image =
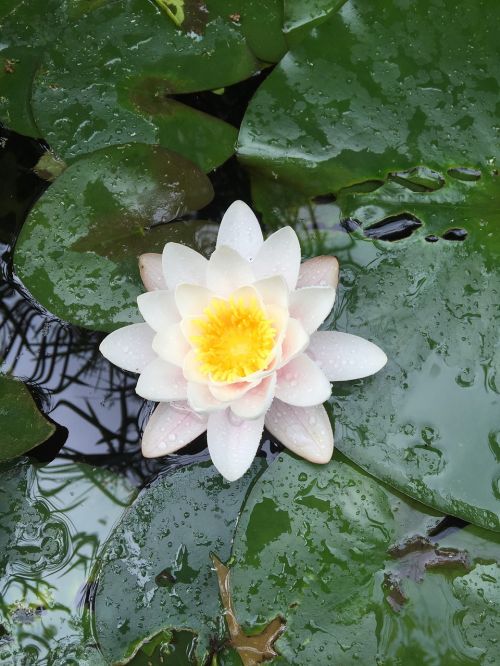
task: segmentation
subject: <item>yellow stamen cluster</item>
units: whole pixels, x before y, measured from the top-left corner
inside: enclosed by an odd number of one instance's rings
[[[200,335],[192,335],[191,340],[202,372],[216,382],[231,382],[262,370],[268,365],[275,342],[276,332],[271,321],[261,307],[256,298],[252,297],[245,300],[230,298],[229,300],[213,299],[204,311],[204,317],[193,321]]]

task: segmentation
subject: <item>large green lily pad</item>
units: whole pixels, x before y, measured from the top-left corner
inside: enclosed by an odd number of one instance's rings
[[[338,10],[347,0],[284,0],[284,25],[283,27],[288,44],[295,45],[307,34],[311,27],[326,20],[333,12]]]
[[[100,568],[94,611],[96,632],[103,654],[110,663],[122,662],[130,658],[143,643],[159,632],[171,629],[189,629],[198,635],[196,652],[201,664],[208,651],[211,638],[220,639],[225,633],[221,622],[217,580],[210,558],[212,550],[221,558],[228,559],[236,519],[252,479],[263,469],[262,460],[256,460],[250,471],[240,480],[231,484],[223,480],[211,463],[194,464],[176,470],[158,479],[145,490],[120,522],[107,545]]]
[[[211,3],[207,9],[195,1],[184,5],[184,19],[180,28],[151,0],[120,0],[99,7],[68,27],[47,49],[34,81],[32,102],[36,121],[46,139],[65,159],[112,144],[133,141],[160,144],[199,161],[202,168],[212,168],[232,155],[234,143],[234,129],[221,121],[169,100],[167,95],[219,88],[245,79],[260,68],[244,37],[241,26],[227,1]],[[203,156],[195,144],[200,141],[203,145]]]
[[[286,620],[286,630],[276,645],[281,655],[274,663],[338,663],[346,666],[359,663],[494,664],[500,655],[497,637],[500,624],[500,543],[498,535],[482,531],[480,535],[468,534],[463,541],[468,553],[461,546],[460,532],[454,535],[453,546],[447,548],[446,540],[429,536],[436,528],[437,515],[384,486],[338,455],[327,466],[316,466],[288,455],[281,455],[256,483],[247,500],[237,528],[233,552],[234,565],[231,571],[231,587],[238,620],[249,629],[259,627],[280,613]]]
[[[139,144],[126,144],[97,151],[76,161],[65,171],[34,206],[23,228],[16,247],[15,266],[17,273],[36,299],[60,318],[91,329],[108,330],[140,320],[135,297],[144,290],[140,281],[137,259],[143,252],[160,252],[167,241],[178,241],[203,250],[206,239],[203,223],[166,223],[188,211],[200,209],[212,199],[213,191],[207,177],[192,163],[178,155],[161,148]]]
[[[494,27],[500,22],[500,4],[495,0],[479,0],[461,5],[458,11],[456,0],[422,0],[409,6],[407,0],[349,0],[323,23],[314,27],[303,41],[289,52],[262,85],[250,103],[242,125],[239,140],[239,154],[246,163],[286,180],[310,194],[324,194],[367,179],[384,178],[388,172],[402,170],[421,165],[436,169],[452,167],[484,167],[498,158],[500,117],[498,104],[500,45]]]
[[[40,132],[33,119],[30,102],[32,82],[34,74],[39,64],[44,48],[53,41],[60,30],[69,22],[73,21],[85,13],[110,0],[53,0],[22,0],[14,4],[3,0],[0,14],[0,120],[15,131],[34,137],[40,136]]]
[[[0,374],[0,461],[8,460],[21,455],[47,440],[55,431],[55,425],[46,419],[38,409],[28,389],[22,381]]]
[[[90,629],[83,619],[85,586],[89,581],[99,548],[109,534],[114,524],[135,494],[127,481],[103,469],[95,469],[83,464],[53,463],[44,467],[30,465],[25,459],[2,467],[0,474],[0,588],[2,592],[0,603],[0,619],[3,629],[0,639],[0,659],[1,663],[64,664],[83,664],[87,666],[102,666],[105,662],[92,645]]]

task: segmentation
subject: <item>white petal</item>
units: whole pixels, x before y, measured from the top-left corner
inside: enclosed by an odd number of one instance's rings
[[[239,399],[251,389],[258,385],[260,380],[251,382],[249,381],[244,381],[225,384],[210,384],[209,389],[212,394],[218,401],[225,402],[232,402]]]
[[[280,366],[286,365],[293,358],[304,351],[307,347],[309,343],[309,336],[304,329],[301,323],[297,319],[290,318],[287,327],[282,345],[282,353],[280,362]]]
[[[299,406],[310,406],[319,404],[328,399],[331,393],[331,387],[329,382],[320,368],[305,354],[300,354],[289,363],[278,371],[278,380],[275,393],[278,398],[288,404]]]
[[[282,275],[285,279],[290,290],[295,289],[300,267],[301,254],[300,245],[295,231],[290,227],[283,227],[273,234],[265,241],[252,264],[256,279],[261,279],[277,275]]]
[[[200,371],[200,364],[196,357],[195,351],[190,350],[184,359],[183,366],[183,375],[187,381],[205,384],[209,383],[208,377]]]
[[[166,402],[178,400],[185,400],[187,396],[187,383],[183,376],[181,369],[158,358],[156,358],[144,368],[139,378],[136,388],[136,393],[146,399],[161,402]]]
[[[289,301],[289,291],[288,286],[285,280],[282,276],[276,276],[256,281],[253,285],[260,295],[265,305],[276,305],[284,309],[288,309]]]
[[[140,373],[156,356],[152,348],[152,343],[155,333],[147,323],[139,323],[123,327],[107,335],[101,343],[99,348],[104,357],[112,363],[126,370],[137,373]]]
[[[344,381],[362,378],[378,372],[387,363],[387,355],[376,345],[361,337],[341,332],[319,331],[311,336],[310,344],[307,350],[308,355],[316,361],[330,381]]]
[[[238,200],[231,204],[224,215],[221,222],[217,239],[217,247],[225,245],[230,247],[236,251],[243,257],[248,260],[254,259],[263,243],[263,235],[258,220],[249,206],[243,202]]]
[[[268,431],[287,448],[298,455],[314,463],[328,463],[332,457],[334,444],[332,429],[327,413],[323,405],[318,405],[310,407],[295,407],[275,399],[265,418],[265,424]]]
[[[210,391],[207,385],[193,382],[188,382],[187,391],[187,399],[190,407],[197,412],[210,412],[225,409],[227,405],[216,399]]]
[[[311,334],[320,326],[332,310],[335,298],[335,289],[328,287],[306,287],[293,292],[290,297],[290,315],[301,322],[307,333]]]
[[[207,418],[202,415],[196,414],[184,403],[160,403],[154,411],[147,424],[142,437],[142,453],[144,457],[151,458],[166,455],[174,452],[188,444],[205,431],[207,427]]]
[[[180,284],[175,291],[175,299],[177,307],[182,317],[198,317],[203,314],[203,310],[207,307],[211,299],[216,295],[204,286],[185,284]]]
[[[235,415],[245,419],[255,419],[265,414],[273,401],[276,383],[276,372],[271,375],[263,379],[258,385],[247,392],[243,397],[236,401],[231,406],[231,410]]]
[[[252,269],[250,263],[237,252],[229,247],[225,246],[221,246],[214,251],[210,258],[207,271],[207,287],[219,296],[227,297],[234,291],[240,287],[251,284],[254,280]]]
[[[301,288],[311,286],[322,286],[336,288],[338,284],[339,272],[339,264],[336,257],[323,255],[315,257],[307,260],[301,265],[297,284],[297,288]]]
[[[146,322],[156,331],[161,331],[176,323],[180,320],[180,315],[175,303],[174,293],[166,290],[157,290],[144,293],[138,296],[137,301],[140,313]]]
[[[146,253],[139,256],[139,265],[140,275],[144,285],[148,291],[153,291],[159,289],[165,290],[167,288],[163,273],[162,264],[162,256],[158,253]]]
[[[229,481],[233,481],[243,476],[250,466],[258,449],[264,425],[264,416],[250,420],[240,419],[231,413],[230,409],[209,414],[207,433],[208,449],[213,462],[218,471]]]
[[[205,285],[206,281],[206,272],[208,264],[208,260],[194,250],[181,244],[171,242],[166,244],[163,251],[162,260],[163,271],[168,289],[173,290],[180,284],[185,283],[200,285]]]
[[[183,366],[185,357],[191,348],[182,331],[180,324],[175,324],[162,331],[157,333],[153,340],[153,350],[164,360],[174,365],[181,367]]]

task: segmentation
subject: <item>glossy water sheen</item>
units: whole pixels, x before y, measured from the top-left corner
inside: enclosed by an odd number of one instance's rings
[[[486,532],[465,534],[462,546],[461,532],[456,533],[450,548],[469,550],[467,561],[454,550],[446,551],[451,564],[434,564],[426,559],[436,548],[435,540],[425,536],[437,519],[436,515],[380,484],[338,455],[326,466],[315,466],[287,455],[278,457],[251,491],[238,525],[233,550],[232,586],[238,620],[250,628],[265,623],[280,612],[287,621],[287,629],[276,645],[282,654],[274,663],[307,664],[419,664],[438,666],[445,664],[495,664],[500,654],[497,636],[500,625],[500,570],[496,562],[500,554],[500,537]],[[398,611],[388,603],[398,593],[387,585],[387,575],[404,598]],[[411,545],[411,538],[419,534],[428,545],[422,550]],[[387,551],[396,545],[406,554],[392,558]],[[448,546],[444,537],[439,546]]]
[[[129,140],[160,144],[202,161],[204,167],[212,167],[228,158],[233,151],[234,131],[223,122],[167,100],[169,94],[221,88],[249,77],[260,68],[242,33],[242,24],[233,17],[238,12],[226,2],[211,2],[207,11],[200,11],[198,2],[188,2],[185,6],[186,19],[181,30],[154,3],[147,0],[118,0],[89,13],[67,29],[47,50],[33,83],[33,108],[37,123],[50,145],[67,157]],[[201,158],[201,145],[197,149],[194,144],[201,141],[209,148]]]
[[[102,660],[92,643],[88,628],[82,621],[86,587],[99,548],[107,537],[113,525],[134,496],[132,488],[124,479],[104,470],[97,470],[83,464],[56,462],[44,467],[31,466],[25,459],[2,467],[0,471],[0,616],[4,631],[0,639],[0,661],[6,664],[23,663],[43,666],[47,664],[103,664]]]
[[[42,416],[26,387],[22,382],[0,374],[0,460],[7,460],[18,456],[33,448],[47,439],[54,433],[56,427]]]
[[[240,132],[239,154],[248,163],[287,180],[313,194],[331,192],[355,182],[385,177],[387,173],[424,165],[430,168],[480,167],[498,156],[500,116],[498,105],[500,44],[495,28],[500,19],[500,4],[495,0],[479,0],[457,6],[456,0],[420,0],[409,4],[407,0],[349,0],[325,22],[313,28],[302,42],[288,53],[260,88],[250,104]]]
[[[242,480],[230,484],[224,481],[211,463],[187,466],[159,479],[143,492],[130,510],[124,515],[107,546],[99,571],[99,582],[95,603],[95,628],[104,656],[112,662],[124,659],[134,653],[142,642],[162,630],[173,628],[190,629],[198,635],[197,654],[200,659],[208,651],[210,638],[220,639],[224,632],[224,627],[219,618],[220,610],[217,580],[210,561],[210,553],[215,552],[221,560],[228,560],[236,520],[250,483],[262,469],[262,460],[257,460]]]
[[[211,200],[213,192],[210,182],[195,165],[175,154],[160,148],[137,143],[111,147],[83,157],[67,169],[40,199],[32,210],[23,228],[16,246],[15,262],[16,272],[36,299],[50,311],[64,320],[93,329],[108,330],[133,321],[140,321],[135,297],[144,290],[140,281],[137,258],[144,252],[161,252],[167,241],[178,241],[202,249],[206,240],[207,227],[196,223],[163,224],[187,211],[201,208]]]

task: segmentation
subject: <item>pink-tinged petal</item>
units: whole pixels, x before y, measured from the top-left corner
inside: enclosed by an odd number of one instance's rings
[[[185,400],[187,396],[187,383],[180,368],[173,365],[161,359],[157,358],[148,364],[140,374],[136,388],[136,393],[146,399],[161,402],[168,402],[178,400]]]
[[[138,296],[137,301],[140,313],[148,325],[156,331],[160,331],[180,321],[179,312],[175,303],[174,293],[166,290],[157,290],[144,293]]]
[[[259,293],[264,304],[269,305],[275,305],[284,309],[288,309],[289,301],[289,291],[288,286],[285,280],[282,276],[273,276],[275,277],[266,278],[257,281],[252,285],[257,291]]]
[[[208,260],[196,251],[188,247],[181,244],[171,242],[166,244],[162,256],[162,262],[163,272],[168,289],[173,290],[180,284],[185,283],[205,286],[206,282],[206,273],[208,264]]]
[[[197,412],[203,412],[207,413],[224,409],[228,406],[222,403],[213,396],[206,384],[201,384],[193,382],[188,382],[187,391],[187,400],[190,407]]]
[[[208,418],[207,437],[209,452],[214,465],[227,481],[233,481],[243,476],[250,466],[258,449],[264,425],[264,416],[250,420],[240,419],[233,414],[229,408],[223,411],[211,413]]]
[[[269,277],[280,275],[284,277],[290,290],[295,289],[297,282],[300,267],[301,255],[300,245],[295,231],[290,227],[283,227],[273,234],[265,241],[252,264],[255,276],[258,280]]]
[[[185,357],[191,348],[186,339],[182,331],[180,324],[175,324],[158,333],[157,333],[153,340],[153,350],[164,360],[174,365],[181,367],[183,366]]]
[[[101,343],[99,348],[104,357],[112,363],[123,369],[136,373],[140,373],[156,356],[152,348],[152,343],[155,333],[147,323],[139,323],[123,327],[107,335]]]
[[[317,286],[336,288],[338,284],[339,274],[339,264],[337,258],[332,256],[318,256],[305,261],[301,266],[297,284],[297,288]]]
[[[257,386],[246,393],[242,398],[231,404],[231,409],[234,414],[244,419],[254,419],[260,417],[266,413],[273,401],[276,384],[276,372],[260,382]]]
[[[307,347],[309,343],[309,336],[300,322],[296,319],[290,318],[287,327],[282,345],[281,354],[280,366],[284,366],[296,356],[303,352]]]
[[[288,404],[301,407],[317,405],[322,403],[329,398],[331,391],[331,386],[328,380],[318,365],[305,354],[301,354],[293,359],[285,366],[278,371],[278,379],[275,393],[277,398]]]
[[[268,431],[287,448],[296,454],[314,463],[328,463],[333,455],[334,441],[331,425],[326,411],[323,405],[318,405],[310,407],[295,407],[275,399],[265,417],[265,425]]]
[[[308,287],[297,290],[290,295],[290,315],[301,322],[307,333],[311,334],[320,326],[332,310],[335,298],[335,289],[328,287]]]
[[[149,291],[154,291],[159,289],[163,290],[168,289],[164,278],[162,266],[162,255],[158,253],[146,253],[139,256],[139,269],[141,278],[145,288]]]
[[[250,261],[254,259],[263,243],[263,235],[258,220],[249,206],[241,201],[237,200],[231,204],[224,215],[220,225],[217,241],[217,248],[221,246],[228,246],[233,249],[246,259]]]
[[[208,384],[209,382],[208,376],[201,372],[200,367],[199,361],[197,359],[194,351],[190,350],[186,355],[184,359],[183,366],[183,374],[185,378],[188,382],[192,382],[204,384]]]
[[[216,400],[223,402],[232,402],[239,399],[250,390],[259,384],[260,380],[255,381],[243,381],[226,384],[209,384],[209,389]]]
[[[207,287],[221,297],[229,297],[231,293],[240,287],[251,284],[254,280],[253,273],[250,263],[237,252],[228,246],[222,246],[217,248],[211,256],[207,270]]]
[[[160,403],[154,411],[147,424],[142,437],[142,453],[144,457],[149,458],[158,457],[172,453],[185,446],[207,430],[207,419],[204,415],[196,414],[184,403]]]
[[[205,309],[213,298],[215,294],[205,287],[197,285],[185,284],[180,284],[175,291],[175,299],[177,307],[183,318],[188,317],[200,317]]]
[[[310,344],[307,350],[308,355],[319,365],[330,381],[347,381],[362,378],[374,374],[384,367],[387,362],[387,356],[377,345],[361,337],[337,331],[318,331],[311,336]]]

